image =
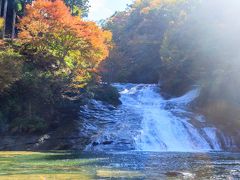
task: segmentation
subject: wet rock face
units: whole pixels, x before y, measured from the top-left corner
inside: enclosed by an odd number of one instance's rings
[[[49,130],[43,133],[39,132],[30,134],[19,134],[15,133],[7,132],[0,134],[1,138],[0,145],[0,150],[32,150],[36,151],[41,150],[68,150],[73,148],[73,143],[74,145],[77,140],[79,145],[77,149],[83,149],[87,143],[81,143],[85,141],[79,136],[78,131],[79,114],[80,107],[83,103],[80,97],[72,96],[71,98],[69,95],[64,104],[59,107],[59,113],[60,113],[58,118],[56,118],[56,122],[53,127],[49,128]],[[77,124],[76,122],[77,119]]]
[[[121,104],[121,103],[120,99],[119,101],[120,95],[117,89],[114,87],[110,85],[106,84],[102,84],[97,87],[97,88],[93,90],[94,97],[92,97],[96,100],[104,102],[110,104],[114,106],[117,106]]]
[[[203,115],[193,112],[189,107],[190,103],[199,95],[199,89],[195,89],[180,97],[167,100],[163,99],[159,92],[158,85],[130,84],[115,84],[114,86],[118,89],[121,95],[120,99],[122,103],[121,105],[116,107],[100,101],[92,100],[86,105],[81,107],[82,122],[79,126],[79,134],[83,137],[89,138],[89,142],[85,149],[87,151],[119,151],[132,150],[155,151],[197,151],[222,150],[235,145],[232,139],[224,134],[218,129],[208,123]]]
[[[194,179],[195,178],[195,174],[193,174],[189,172],[177,172],[173,171],[171,172],[172,171],[165,173],[166,176],[170,178],[174,178],[189,179]]]
[[[135,112],[128,112],[121,108],[117,107],[98,101],[93,100],[81,108],[80,114],[82,115],[83,122],[79,122],[79,132],[80,136],[88,138],[90,141],[84,150],[91,151],[112,151],[114,150],[119,151],[133,150],[135,146],[134,141],[134,136],[137,136],[138,131],[140,123],[138,116],[133,113]],[[122,117],[128,117],[127,119]]]
[[[230,101],[228,101],[219,96],[219,93],[217,96],[219,97],[214,97],[201,93],[200,95],[191,106],[194,110],[194,111],[202,114],[206,117],[207,121],[214,125],[218,129],[226,134],[231,137],[232,140],[228,141],[222,139],[222,143],[225,149],[229,150],[233,150],[240,149],[240,130],[239,132],[240,127],[240,123],[239,119],[240,115],[240,107],[239,103],[234,103]],[[235,145],[230,148],[229,149],[229,144]]]
[[[77,132],[78,129],[76,125],[74,125],[74,121],[72,122],[67,123],[69,124],[63,124],[55,130],[47,133],[45,134],[28,134],[24,135],[19,134],[11,135],[2,135],[1,137],[0,146],[0,150],[11,151],[25,151],[27,150],[32,151],[36,151],[57,150],[68,150],[73,149],[73,143],[83,138],[79,137]],[[78,149],[83,149],[87,143],[83,144],[82,143],[78,143],[79,145]],[[83,142],[83,140],[80,141]]]

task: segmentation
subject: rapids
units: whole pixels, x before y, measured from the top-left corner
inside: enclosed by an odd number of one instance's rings
[[[81,108],[81,113],[84,117],[84,122],[81,128],[82,128],[86,136],[91,136],[91,141],[86,148],[87,151],[116,151],[134,150],[141,151],[153,151],[157,152],[166,151],[189,152],[218,151],[223,150],[223,147],[232,146],[231,138],[227,137],[221,132],[210,124],[207,123],[204,116],[191,112],[189,105],[199,94],[200,90],[196,87],[192,90],[181,97],[166,100],[161,96],[161,92],[158,85],[150,84],[113,84],[118,90],[121,95],[121,99],[122,105],[116,107],[94,100]]]

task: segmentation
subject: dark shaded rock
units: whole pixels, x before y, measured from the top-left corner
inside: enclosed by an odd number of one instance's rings
[[[112,86],[108,84],[102,84],[100,85],[96,88],[93,90],[94,95],[94,99],[108,103],[112,105],[117,106],[121,104],[121,103],[120,99],[119,101],[120,95],[115,87]]]
[[[71,91],[63,93],[63,98],[56,108],[57,113],[54,119],[48,121],[51,121],[49,128],[45,131],[36,132],[30,133],[13,133],[9,131],[1,131],[0,138],[1,136],[0,146],[0,150],[44,150],[83,150],[86,145],[90,143],[90,137],[81,132],[81,123],[82,123],[80,110],[81,106],[82,106],[88,103],[91,97],[92,91],[95,99],[111,104],[115,106],[121,104],[119,98],[120,96],[117,90],[113,87],[109,85],[105,84],[101,84],[95,88],[90,90],[90,92],[84,91],[86,92],[71,92]],[[103,142],[106,144],[111,144],[111,142]]]
[[[173,177],[181,176],[182,174],[179,172],[168,172],[167,171],[166,176]]]
[[[101,144],[106,145],[108,145],[113,143],[113,141],[105,141]]]
[[[96,146],[100,143],[96,142],[93,142],[92,145],[94,146]]]
[[[228,101],[220,96],[220,95],[216,97],[207,95],[205,92],[202,92],[198,98],[197,97],[196,101],[191,104],[192,109],[196,112],[202,114],[206,117],[207,121],[208,122],[212,124],[225,134],[233,138],[233,139],[236,144],[238,150],[240,147],[240,141],[239,139],[240,135],[239,131],[240,127],[240,105],[237,103],[230,101]],[[232,151],[236,149],[230,149]],[[221,143],[224,145],[224,142]]]
[[[164,78],[161,82],[160,88],[161,86],[161,92],[162,96],[166,99],[169,99],[175,97],[179,97],[183,95],[187,92],[191,90],[192,88],[193,83],[186,81],[184,81],[180,79],[176,79],[175,77],[171,79],[171,77],[164,77]]]

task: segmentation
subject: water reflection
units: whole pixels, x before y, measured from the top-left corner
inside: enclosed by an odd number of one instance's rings
[[[58,153],[54,152],[48,153],[25,153],[21,152],[17,153],[0,153],[0,179],[6,180],[11,179],[23,180],[40,179],[58,179],[62,180],[69,179],[119,179],[148,179],[152,180],[167,179],[228,179],[240,179],[240,153],[226,153],[222,152],[200,153],[188,153],[166,152],[147,152],[130,151],[126,152],[116,152],[105,154],[94,153],[96,154],[88,153],[81,154],[78,152]]]

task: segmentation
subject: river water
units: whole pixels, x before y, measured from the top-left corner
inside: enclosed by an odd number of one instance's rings
[[[109,154],[103,155],[95,155],[95,157],[102,159],[97,163],[95,165],[95,178],[98,179],[152,179],[156,180],[167,179],[201,179],[205,180],[214,179],[223,180],[227,179],[232,180],[236,180],[240,179],[240,154],[234,153],[215,152],[207,153],[200,153],[166,152],[145,152],[141,151],[137,152],[135,151],[133,152],[117,152]],[[93,155],[89,156],[93,158]]]
[[[199,94],[200,90],[197,86],[181,97],[165,100],[161,95],[161,91],[157,85],[147,84],[114,84],[121,96],[122,105],[116,107],[97,101],[93,101],[81,108],[81,113],[84,117],[84,122],[81,127],[81,133],[90,138],[90,143],[86,146],[85,151],[91,153],[90,157],[96,157],[102,159],[96,166],[96,178],[111,179],[196,179],[240,179],[240,154],[223,152],[228,148],[235,148],[232,138],[227,136],[208,122],[203,115],[192,112],[189,105]],[[103,151],[105,155],[100,155]]]

